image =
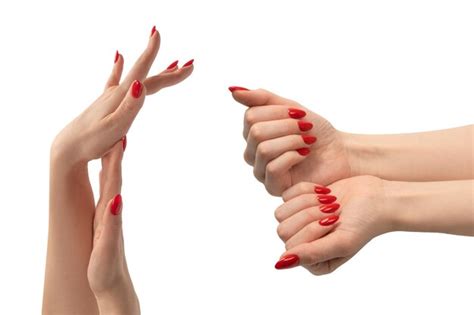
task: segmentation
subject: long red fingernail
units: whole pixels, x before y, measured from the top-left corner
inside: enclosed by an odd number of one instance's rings
[[[152,28],[150,37],[151,37],[155,34],[156,30],[156,26],[152,26],[154,27]]]
[[[122,203],[122,198],[120,194],[117,194],[114,198],[111,205],[111,209],[110,209],[112,214],[114,215],[118,215],[120,211],[120,207]]]
[[[309,148],[301,148],[296,150],[300,155],[305,156],[309,154],[311,152]]]
[[[313,124],[311,122],[303,121],[298,121],[298,125],[300,130],[303,131],[307,131],[312,129],[313,128]]]
[[[338,221],[339,217],[338,215],[332,215],[323,219],[319,220],[319,224],[322,226],[328,226],[333,224]]]
[[[331,195],[322,195],[317,197],[318,201],[322,204],[330,204],[337,200],[337,198],[335,196]]]
[[[314,136],[306,135],[302,135],[302,138],[305,143],[309,145],[315,143],[317,140],[318,139]]]
[[[315,185],[314,190],[315,193],[318,194],[327,194],[331,192],[332,191],[328,188],[324,186],[319,185]]]
[[[125,135],[122,139],[123,151],[125,151],[127,144],[127,138]]]
[[[114,63],[118,63],[117,62],[119,59],[120,55],[117,49],[115,56]]]
[[[179,61],[180,60],[177,60],[175,61],[168,66],[167,69],[168,70],[172,69],[176,67]]]
[[[228,88],[230,92],[241,91],[249,91],[249,89],[243,87],[235,86],[231,86]]]
[[[294,108],[289,108],[288,111],[289,116],[292,118],[297,119],[302,118],[306,116],[306,112],[302,110]]]
[[[297,255],[293,254],[282,257],[275,265],[275,268],[278,269],[285,269],[289,268],[294,267],[299,264],[299,258]]]
[[[321,212],[326,213],[332,213],[336,211],[340,208],[340,205],[338,203],[334,203],[332,204],[320,205],[319,207]]]
[[[187,67],[192,65],[194,63],[194,59],[192,59],[190,60],[183,65],[183,67]]]
[[[140,81],[136,80],[132,83],[132,96],[135,98],[139,98],[141,94],[142,90],[142,83]]]

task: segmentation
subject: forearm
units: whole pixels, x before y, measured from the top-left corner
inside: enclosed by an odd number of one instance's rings
[[[384,206],[390,220],[391,230],[401,231],[434,232],[474,236],[474,180],[464,180],[462,181],[426,182],[417,183],[405,182],[384,181],[385,202]]]
[[[430,132],[393,135],[359,135],[343,133],[342,137],[348,153],[353,175],[373,175],[384,179],[406,181],[429,181],[474,179],[474,154],[473,150],[474,130],[474,125],[464,127]]]
[[[75,165],[74,167],[66,166],[62,158],[53,152],[51,159],[50,178],[50,199],[48,244],[45,279],[43,303],[43,314],[97,314],[98,310],[95,298],[89,286],[87,278],[87,268],[92,247],[93,235],[93,218],[95,209],[93,195],[89,182],[87,165],[86,163]]]
[[[96,296],[98,305],[100,311],[100,315],[136,315],[140,314],[140,309],[139,305],[138,298],[134,290],[132,283],[129,283],[115,286],[113,292],[107,292]]]

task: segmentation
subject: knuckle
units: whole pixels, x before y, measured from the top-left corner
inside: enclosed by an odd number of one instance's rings
[[[245,114],[244,115],[244,123],[249,126],[251,126],[257,122],[257,117],[251,107],[250,109],[246,110]]]
[[[277,208],[274,212],[274,216],[277,221],[281,223],[284,220],[283,211],[281,208]]]
[[[259,157],[264,160],[268,160],[268,159],[270,156],[271,151],[271,147],[266,143],[268,142],[261,142],[257,147],[256,153],[258,157]]]
[[[277,228],[277,233],[281,240],[286,241],[288,238],[288,230],[285,224],[279,224]]]
[[[256,167],[254,167],[253,172],[253,173],[255,177],[256,178],[261,182],[263,182],[265,178],[259,171]]]
[[[250,128],[249,133],[249,139],[252,139],[257,142],[261,142],[261,141],[263,138],[263,133],[262,128],[258,125],[260,124],[255,124]]]

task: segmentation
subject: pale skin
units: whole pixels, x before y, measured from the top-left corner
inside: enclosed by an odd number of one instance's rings
[[[136,302],[130,289],[131,282],[124,281],[128,289],[118,286],[113,290],[91,290],[99,287],[89,264],[91,257],[103,257],[97,244],[98,236],[94,239],[94,232],[101,231],[102,222],[108,222],[105,215],[107,204],[112,197],[120,191],[121,177],[117,167],[118,162],[112,163],[107,160],[113,160],[109,155],[115,147],[122,145],[122,139],[127,133],[133,121],[143,105],[146,94],[154,94],[163,88],[177,84],[187,78],[193,71],[193,64],[180,68],[176,66],[151,77],[147,77],[160,45],[160,35],[156,30],[150,37],[146,48],[125,78],[121,81],[124,59],[119,54],[104,90],[104,92],[97,100],[60,132],[53,143],[51,150],[50,179],[49,231],[43,304],[43,314],[98,314],[101,303],[115,298],[124,301]],[[102,157],[103,169],[101,176],[101,197],[96,211],[94,199],[88,176],[88,161]],[[126,313],[133,305],[120,305],[124,308]],[[119,314],[116,309],[112,314]],[[106,181],[103,177],[112,178]]]
[[[245,114],[243,135],[247,142],[244,158],[253,167],[256,178],[263,183],[270,194],[282,197],[285,203],[274,212],[279,224],[277,232],[288,250],[280,258],[292,258],[284,268],[302,265],[314,274],[319,275],[331,272],[347,261],[370,240],[378,235],[392,231],[436,232],[474,236],[474,179],[473,125],[445,130],[410,134],[390,135],[356,135],[338,131],[327,120],[296,102],[261,89],[248,91],[239,89],[231,93],[236,100],[248,107]],[[336,196],[338,208],[330,214],[321,211],[322,207],[318,197],[328,193],[315,194],[315,184],[328,185],[332,195]],[[316,142],[308,145],[301,135],[312,135],[318,138]],[[289,117],[292,109],[304,110],[304,117]],[[310,130],[301,130],[298,121],[312,122]],[[323,226],[320,221],[335,215],[335,223]],[[308,148],[311,152],[305,155],[298,153],[299,148]]]

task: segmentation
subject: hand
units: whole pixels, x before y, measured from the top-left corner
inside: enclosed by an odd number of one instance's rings
[[[283,193],[284,204],[275,210],[275,216],[280,223],[277,231],[280,237],[284,241],[287,250],[275,267],[279,269],[293,267],[300,264],[314,274],[319,275],[330,273],[350,259],[368,242],[373,238],[394,229],[391,216],[385,205],[385,196],[383,180],[370,176],[360,176],[341,180],[329,186],[329,188],[306,182],[299,183]],[[321,193],[315,194],[315,186]]]
[[[124,251],[124,243],[122,229],[122,199],[120,194],[121,188],[121,163],[125,144],[120,140],[110,151],[107,155],[102,158],[102,170],[100,176],[100,198],[95,212],[93,248],[91,254],[87,274],[90,287],[96,298],[100,314],[140,314],[139,303],[129,274]]]
[[[351,176],[351,167],[345,146],[342,133],[337,130],[325,119],[294,101],[284,98],[262,89],[254,90],[249,90],[237,87],[230,87],[231,91],[235,100],[249,107],[245,114],[243,135],[247,142],[247,146],[244,155],[245,161],[254,167],[254,174],[257,179],[264,184],[268,192],[273,195],[278,196],[286,189],[295,184],[302,181],[317,182],[325,185]]]
[[[144,102],[145,95],[155,93],[162,88],[176,84],[187,78],[193,71],[192,60],[179,69],[175,63],[158,75],[146,78],[160,47],[160,35],[154,28],[147,47],[121,84],[120,82],[124,61],[122,56],[117,51],[116,60],[111,75],[106,85],[105,92],[88,108],[61,131],[57,136],[52,147],[52,157],[61,159],[61,164],[74,165],[80,163],[86,163],[91,160],[102,157],[110,148],[126,134]]]

